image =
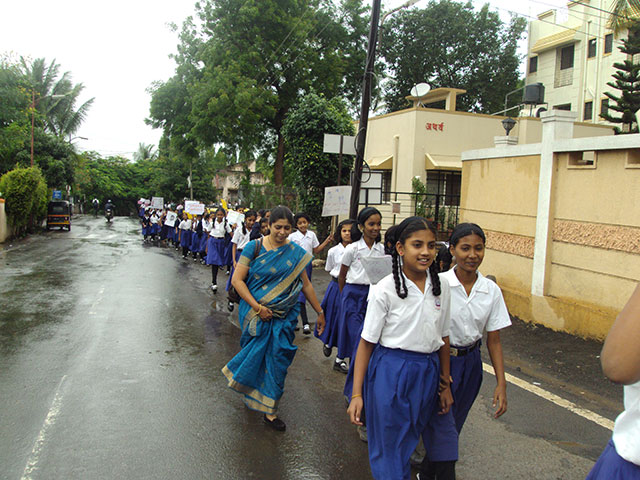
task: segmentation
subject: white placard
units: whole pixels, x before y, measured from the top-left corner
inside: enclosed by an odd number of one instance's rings
[[[361,262],[366,273],[370,280],[371,284],[376,284],[383,278],[392,273],[392,258],[389,254],[382,257],[362,257]]]
[[[227,214],[227,220],[230,225],[239,225],[244,222],[245,215],[239,212],[233,210],[229,210]]]
[[[335,186],[331,187],[325,187],[325,193],[322,214],[322,216],[331,216],[344,214],[348,214],[350,208],[351,186]]]
[[[324,134],[323,149],[323,153],[340,153],[340,135],[334,134]],[[355,136],[342,136],[343,138],[342,153],[349,155],[356,155],[355,144]]]
[[[152,197],[151,202],[151,208],[156,209],[160,209],[160,210],[164,208],[164,201],[163,197]]]
[[[195,215],[201,215],[203,214],[205,209],[205,205],[204,204],[197,201],[185,201],[185,211],[190,214]]]
[[[172,227],[174,227],[177,219],[177,213],[173,212],[167,212],[167,214],[165,220],[165,225]]]

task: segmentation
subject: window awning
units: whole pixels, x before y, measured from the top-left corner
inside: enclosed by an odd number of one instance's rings
[[[384,156],[375,156],[370,158],[366,160],[368,165],[371,169],[382,170],[391,170],[393,167],[393,155],[386,155]]]
[[[425,153],[425,170],[441,170],[462,171],[462,164],[460,156],[448,155],[441,155]]]
[[[568,29],[561,32],[538,39],[531,49],[532,53],[537,53],[566,44],[569,44],[580,40],[576,37],[577,29]]]

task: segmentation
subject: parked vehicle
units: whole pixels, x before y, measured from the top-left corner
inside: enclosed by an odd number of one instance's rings
[[[67,228],[70,232],[71,226],[71,215],[72,217],[71,205],[68,201],[60,200],[51,200],[48,205],[47,221],[46,226],[47,230],[49,230],[53,227]]]

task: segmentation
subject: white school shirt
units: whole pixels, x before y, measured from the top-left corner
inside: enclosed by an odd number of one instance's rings
[[[202,224],[203,228],[203,232],[207,233],[208,235],[212,228],[212,222],[208,220],[204,220],[203,218]]]
[[[182,220],[179,225],[179,229],[185,230],[189,230],[191,227],[191,219],[185,219],[187,220]]]
[[[616,451],[622,458],[636,465],[640,466],[640,382],[630,385],[624,386],[624,403],[625,409],[617,418],[614,425],[613,440]]]
[[[158,216],[154,214],[150,216],[150,222],[153,224],[157,224],[159,220]]]
[[[385,256],[384,247],[379,241],[374,244],[370,250],[363,238],[356,242],[349,244],[345,249],[341,264],[349,267],[346,278],[346,282],[351,284],[370,285],[371,282],[361,263],[361,258],[372,256]]]
[[[344,244],[340,243],[330,249],[327,254],[327,259],[325,265],[325,270],[329,272],[332,277],[337,278],[339,274],[342,263],[342,258],[344,254],[345,249]]]
[[[478,272],[476,281],[469,296],[455,274],[455,268],[440,274],[441,283],[448,283],[451,294],[451,326],[450,345],[458,347],[464,347],[469,346],[481,339],[485,330],[489,332],[499,330],[512,324],[500,288],[492,281],[488,279]]]
[[[231,241],[237,245],[237,250],[243,249],[250,240],[250,234],[251,232],[248,228],[246,234],[242,233],[243,227],[239,224],[234,233]]]
[[[401,273],[406,283],[408,294],[405,299],[400,298],[396,291],[393,274],[387,276],[371,287],[368,298],[368,303],[361,336],[365,340],[371,343],[379,343],[384,347],[424,353],[436,352],[444,344],[443,337],[449,336],[451,323],[450,316],[450,296],[449,287],[445,282],[441,282],[441,296],[433,296],[431,280],[427,275],[424,293],[410,280]]]
[[[221,223],[214,219],[210,233],[211,236],[217,238],[224,238],[225,232],[231,234],[231,228],[227,222],[225,227],[225,219]]]
[[[319,242],[316,235],[313,231],[307,230],[306,234],[302,234],[299,230],[297,230],[288,236],[289,240],[296,244],[300,246],[308,253],[313,254],[313,249],[319,246]]]

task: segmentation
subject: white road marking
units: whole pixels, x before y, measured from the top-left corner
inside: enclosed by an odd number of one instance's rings
[[[505,372],[505,377],[508,382],[572,412],[588,420],[593,422],[602,427],[612,431],[614,426],[614,422],[591,411],[580,407],[570,401],[560,397],[537,386],[529,383]],[[494,371],[492,366],[483,362],[483,370],[488,373],[493,375]]]
[[[37,438],[35,442],[31,453],[26,464],[21,480],[32,480],[31,475],[38,467],[39,456],[44,446],[48,432],[54,425],[60,412],[63,396],[61,390],[63,383],[67,377],[65,374],[62,378],[56,390],[56,393],[54,399]]]

